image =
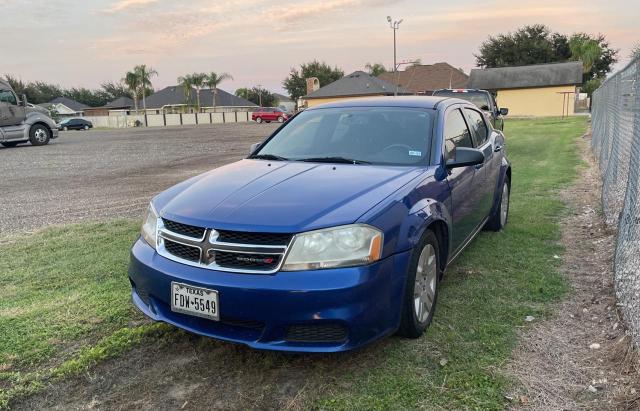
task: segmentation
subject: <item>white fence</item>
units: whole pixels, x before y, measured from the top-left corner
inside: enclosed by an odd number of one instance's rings
[[[236,123],[251,121],[251,113],[247,111],[240,111],[238,112],[195,113],[175,114],[147,114],[145,124],[145,115],[132,115],[122,114],[103,116],[88,116],[84,118],[93,123],[94,127],[113,128],[123,128],[141,126],[155,127],[188,125],[209,124]]]

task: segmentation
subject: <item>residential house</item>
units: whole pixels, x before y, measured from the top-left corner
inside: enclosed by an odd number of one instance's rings
[[[396,93],[399,95],[409,95],[413,93],[402,87],[397,87],[390,83],[379,78],[374,77],[363,71],[356,71],[340,79],[322,87],[317,90],[310,93],[302,98],[306,107],[312,107],[319,104],[349,99],[378,96],[392,96]]]
[[[459,69],[452,66],[445,62],[441,62],[430,65],[414,65],[396,73],[390,72],[386,72],[379,75],[378,78],[404,88],[417,95],[432,95],[433,91],[446,88],[466,88],[469,80],[469,76]]]
[[[509,116],[557,116],[574,113],[574,101],[577,91],[577,87],[582,84],[583,68],[581,61],[557,63],[483,69],[475,69],[471,71],[469,87],[488,90],[497,93],[496,98],[500,106],[509,108]]]
[[[85,110],[91,108],[88,106],[83,104],[69,98],[65,97],[58,97],[51,101],[40,105],[41,106],[51,111],[56,110],[60,119],[69,118],[82,117]]]
[[[196,112],[197,100],[195,87],[192,89],[188,96],[183,86],[168,86],[161,90],[146,98],[146,108],[148,114],[179,113],[183,113]],[[250,110],[258,106],[243,98],[236,96],[221,89],[217,89],[215,100],[215,111],[221,112],[244,111]],[[201,111],[205,112],[209,112],[213,111],[213,98],[214,92],[210,89],[200,89],[200,101]],[[139,110],[143,108],[142,101],[138,101]]]
[[[134,102],[131,98],[125,97],[120,97],[112,101],[101,107],[91,107],[84,110],[84,116],[108,116],[112,111],[116,111],[119,115],[123,113],[128,114],[129,111],[134,108]]]
[[[294,112],[296,107],[296,105],[294,101],[289,97],[282,94],[276,93],[274,93],[274,95],[278,101],[278,107],[282,109],[286,112]]]

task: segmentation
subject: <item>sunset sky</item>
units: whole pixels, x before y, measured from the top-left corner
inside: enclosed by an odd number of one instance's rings
[[[76,86],[95,88],[105,81],[117,81],[134,65],[144,63],[156,69],[160,75],[153,79],[155,89],[174,84],[178,76],[193,72],[229,72],[235,79],[221,86],[232,93],[236,88],[260,84],[274,91],[282,92],[281,83],[292,67],[315,58],[341,68],[347,73],[362,68],[368,62],[381,62],[391,67],[393,56],[392,32],[386,20],[387,15],[404,20],[398,33],[398,59],[420,59],[426,64],[444,61],[468,71],[476,65],[473,55],[488,35],[511,31],[525,24],[544,23],[553,30],[569,34],[578,31],[605,34],[613,46],[620,49],[618,69],[624,65],[634,43],[640,41],[640,0],[487,0],[483,1],[463,0],[436,1],[418,0],[369,0],[283,1],[228,0],[224,1],[106,0],[85,1],[57,0],[0,0],[0,74],[12,74],[26,81],[43,80],[67,87]]]

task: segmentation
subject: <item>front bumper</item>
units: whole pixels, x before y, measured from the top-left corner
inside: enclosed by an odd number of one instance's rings
[[[354,349],[395,331],[399,325],[401,305],[410,252],[397,254],[367,266],[313,271],[281,272],[272,275],[231,273],[188,266],[162,257],[144,241],[139,239],[132,248],[129,275],[133,287],[132,294],[134,304],[151,319],[168,323],[194,333],[223,340],[245,344],[254,348],[274,350],[306,352],[334,352]],[[219,291],[220,321],[204,319],[170,311],[170,284],[176,281]],[[334,339],[322,339],[324,330],[330,330]],[[344,330],[343,338],[336,339],[336,330]],[[292,330],[297,330],[295,338],[291,338]],[[308,335],[310,339],[306,340],[300,336]]]
[[[58,138],[59,134],[59,129],[57,128],[51,128],[51,139],[54,139]]]

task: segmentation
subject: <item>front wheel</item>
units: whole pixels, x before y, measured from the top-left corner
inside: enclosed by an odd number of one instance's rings
[[[487,229],[493,231],[499,231],[503,229],[506,225],[508,221],[508,217],[510,204],[510,182],[509,177],[505,177],[500,197],[500,201],[497,208],[495,213],[491,217],[487,223],[486,226]]]
[[[417,338],[421,336],[432,321],[436,305],[440,278],[440,261],[439,244],[436,236],[433,231],[427,230],[414,250],[406,281],[400,325],[397,334],[404,337]]]
[[[41,124],[37,124],[32,126],[29,133],[30,137],[29,140],[33,146],[40,146],[48,144],[50,137],[50,132],[48,128]]]
[[[90,129],[89,128],[89,127],[90,126],[86,125],[83,127],[85,131]]]
[[[279,123],[283,123],[284,121],[284,117],[280,116],[279,116],[277,120]]]

